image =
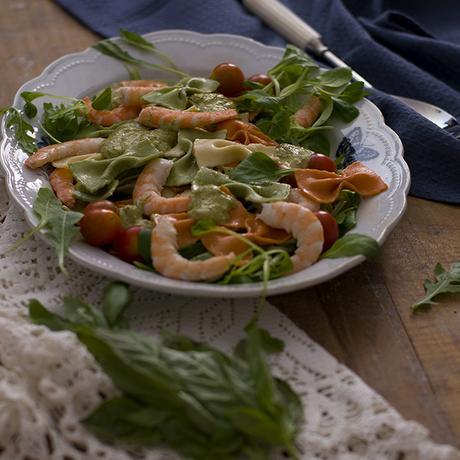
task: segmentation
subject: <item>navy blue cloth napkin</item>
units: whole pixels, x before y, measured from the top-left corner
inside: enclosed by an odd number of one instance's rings
[[[456,0],[426,0],[417,2],[410,0],[284,0],[285,4],[317,29],[323,36],[324,42],[338,55],[379,89],[370,98],[381,108],[387,123],[401,136],[405,149],[405,158],[410,167],[412,178],[410,193],[415,196],[431,200],[460,204],[460,141],[388,95],[393,94],[415,98],[438,105],[460,119],[460,28],[457,23],[460,16],[460,2]],[[130,0],[57,0],[57,2],[98,34],[108,37],[118,35],[119,27],[142,33],[165,29],[186,29],[206,33],[230,33],[248,36],[266,44],[283,46],[286,41],[248,12],[238,0]]]

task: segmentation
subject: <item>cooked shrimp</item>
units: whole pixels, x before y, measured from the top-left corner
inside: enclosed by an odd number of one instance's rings
[[[146,165],[137,179],[133,192],[133,201],[136,203],[142,203],[144,215],[151,215],[155,213],[162,214],[180,213],[186,211],[191,198],[185,195],[181,195],[169,198],[161,196],[161,191],[166,180],[173,165],[173,161],[160,158],[156,158]]]
[[[221,122],[225,120],[237,118],[238,114],[236,110],[232,109],[210,112],[199,112],[174,110],[156,106],[148,106],[141,110],[139,117],[139,122],[146,126],[154,128],[165,126],[170,126],[174,128],[203,128],[213,124]]]
[[[133,87],[135,86],[127,86],[118,88],[113,91],[113,101],[121,106],[138,107],[149,104],[141,98],[143,96],[160,88],[164,86],[157,87],[149,86],[142,87],[144,86]]]
[[[319,115],[321,111],[321,100],[316,96],[310,96],[305,105],[294,114],[294,118],[297,123],[302,126],[307,128],[313,125]]]
[[[298,204],[314,212],[320,210],[320,204],[315,201],[311,200],[305,193],[303,193],[301,189],[297,188],[291,188],[290,193],[286,201]]]
[[[305,268],[316,262],[320,255],[323,247],[324,238],[322,226],[320,222],[313,212],[295,203],[276,202],[274,203],[264,204],[262,211],[259,216],[262,221],[275,228],[281,228],[292,234],[297,241],[297,250],[291,258],[293,265],[293,273]]]
[[[75,199],[73,195],[74,190],[75,190],[73,182],[73,174],[69,168],[60,168],[58,169],[54,169],[49,176],[49,181],[58,199],[68,207],[71,208],[75,205]]]
[[[79,155],[88,154],[97,152],[101,144],[106,139],[102,138],[86,138],[84,139],[74,140],[57,144],[53,144],[42,148],[38,150],[25,160],[25,165],[32,169],[35,169],[44,166],[45,164],[65,158]]]
[[[274,146],[278,145],[277,142],[272,139],[260,130],[258,127],[251,123],[240,120],[228,120],[222,122],[217,125],[216,129],[219,130],[223,129],[227,130],[226,138],[230,140],[239,142],[246,145],[249,144],[261,144],[270,146]]]
[[[83,100],[87,108],[87,116],[90,121],[96,124],[103,126],[110,126],[118,122],[136,118],[139,115],[140,107],[119,106],[114,109],[110,110],[97,110],[92,107],[92,103],[90,97],[84,97]]]
[[[113,85],[115,86],[128,87],[150,87],[154,89],[158,89],[167,86],[167,83],[163,81],[159,80],[126,80],[118,82],[118,85]]]
[[[217,279],[227,271],[234,256],[233,253],[222,256],[213,257],[203,261],[190,261],[180,255],[177,249],[178,245],[176,240],[177,232],[171,220],[166,216],[157,216],[156,225],[152,231],[151,246],[151,254],[154,268],[161,274],[170,278],[191,281],[211,281]]]

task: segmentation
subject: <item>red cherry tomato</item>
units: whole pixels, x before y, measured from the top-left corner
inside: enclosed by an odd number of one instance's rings
[[[308,165],[309,168],[314,169],[324,170],[332,172],[336,172],[337,168],[335,162],[329,157],[323,154],[315,153],[310,158]]]
[[[97,208],[85,212],[83,217],[80,222],[80,231],[87,243],[96,246],[103,246],[108,245],[114,242],[121,230],[121,220],[118,214],[111,209]]]
[[[119,258],[127,262],[131,263],[135,261],[143,262],[143,258],[140,253],[138,244],[139,238],[139,234],[143,228],[142,226],[133,226],[126,229],[122,229],[114,243],[113,247],[116,254]]]
[[[253,82],[259,83],[265,86],[272,82],[272,80],[268,75],[264,74],[253,74],[255,75],[251,75],[247,80]]]
[[[241,69],[236,65],[229,63],[221,63],[214,68],[211,74],[210,78],[218,81],[220,84],[217,91],[227,97],[234,97],[239,95],[244,90],[243,85],[245,78]]]
[[[92,210],[99,209],[106,209],[111,210],[118,214],[119,214],[119,210],[117,206],[112,202],[108,200],[99,200],[101,201],[96,201],[88,204],[84,209],[85,214],[92,211]]]
[[[330,248],[339,237],[339,228],[336,220],[329,212],[320,210],[314,213],[319,220],[323,228],[324,237],[323,250],[324,251]]]

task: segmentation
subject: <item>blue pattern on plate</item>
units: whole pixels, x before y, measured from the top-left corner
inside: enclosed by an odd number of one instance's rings
[[[371,147],[363,145],[362,130],[360,126],[353,128],[350,132],[345,135],[350,141],[355,150],[354,156],[356,161],[366,161],[374,159],[379,156],[379,152]]]

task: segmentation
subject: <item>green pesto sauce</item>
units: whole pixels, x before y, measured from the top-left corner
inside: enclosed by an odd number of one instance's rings
[[[138,225],[145,226],[153,226],[153,222],[149,220],[144,219],[141,209],[137,206],[133,205],[127,205],[120,208],[120,217],[123,228],[127,228]]]
[[[211,93],[196,93],[189,97],[189,102],[201,112],[211,112],[225,110],[230,109],[234,109],[235,107],[234,103],[221,94]]]
[[[167,151],[175,144],[177,135],[176,131],[164,129],[156,129],[152,130],[145,127],[136,122],[123,124],[115,130],[101,145],[100,152],[106,158],[114,158],[128,152],[137,152],[141,150],[153,148],[161,152]]]
[[[277,146],[273,154],[269,155],[276,161],[291,168],[308,168],[308,163],[310,158],[313,153],[312,151],[303,147],[285,143]]]
[[[192,191],[192,195],[191,204],[188,213],[192,218],[196,220],[208,218],[211,219],[218,224],[226,221],[229,219],[231,210],[236,204],[236,200],[231,196],[221,191],[219,187],[214,185],[204,185],[196,187]]]

